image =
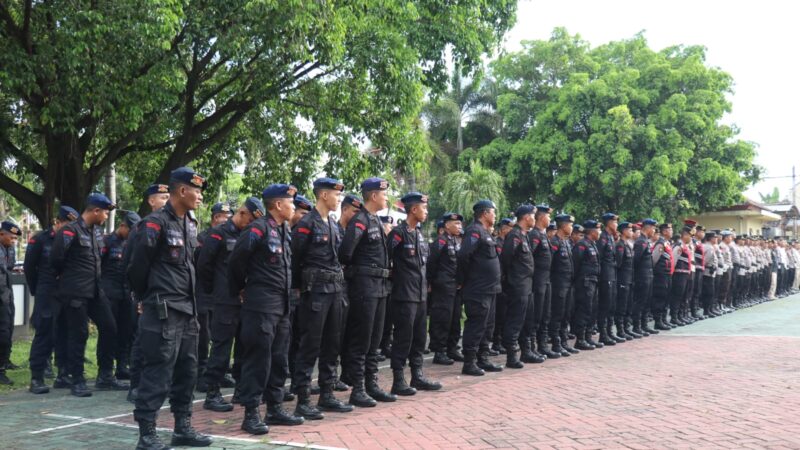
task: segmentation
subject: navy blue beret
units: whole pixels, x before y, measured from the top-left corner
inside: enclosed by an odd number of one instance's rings
[[[340,191],[340,192],[344,190],[344,184],[339,180],[332,178],[325,177],[317,179],[313,183],[313,189],[328,189]]]
[[[659,225],[659,230],[663,231],[664,230],[670,228],[672,228],[672,224],[670,223],[663,223]]]
[[[19,227],[16,223],[9,221],[3,221],[0,225],[0,229],[4,230],[17,236],[21,236],[21,231]]]
[[[575,220],[573,216],[566,214],[560,214],[555,216],[555,221],[558,223],[574,223]]]
[[[619,216],[613,213],[609,212],[608,212],[602,215],[602,222],[605,223],[612,220],[618,220]]]
[[[401,202],[406,206],[411,206],[422,203],[428,203],[428,196],[418,192],[412,192],[406,194],[401,198]]]
[[[271,199],[288,198],[294,198],[297,194],[297,190],[294,186],[287,184],[272,184],[267,187],[262,193],[262,198],[265,200]]]
[[[115,209],[116,205],[106,196],[100,193],[91,193],[87,198],[86,202],[87,206],[92,206],[96,207],[110,211]]]
[[[651,225],[654,226],[658,224],[658,222],[654,219],[650,218],[646,218],[641,222],[643,226]]]
[[[436,223],[436,229],[439,229],[444,228],[445,224],[445,221],[440,219]]]
[[[132,229],[141,219],[141,218],[136,212],[130,211],[126,211],[124,219],[124,222],[128,227]]]
[[[583,227],[587,230],[594,229],[600,229],[600,225],[596,220],[590,219],[588,220],[587,220],[583,223]]]
[[[546,204],[539,204],[541,205],[537,205],[536,208],[538,212],[544,212],[549,213],[553,210]]]
[[[712,238],[716,236],[716,232],[714,230],[710,230],[706,232],[705,235],[706,238]]]
[[[504,218],[500,220],[500,225],[503,226],[507,225],[508,226],[513,226],[514,222],[514,219],[512,218]]]
[[[244,201],[244,206],[252,213],[254,217],[258,218],[264,216],[266,212],[265,208],[262,202],[258,198],[254,197],[249,197]]]
[[[299,194],[294,197],[294,204],[296,208],[305,209],[303,210],[309,211],[314,207],[311,201],[302,195]]]
[[[162,184],[151,184],[144,192],[144,197],[149,197],[150,195],[159,194],[169,193],[169,189],[168,185]]]
[[[387,224],[393,224],[394,222],[394,218],[391,216],[381,216],[379,217],[382,223]]]
[[[584,228],[582,225],[578,224],[574,224],[572,233],[582,233],[584,232]]]
[[[59,209],[58,216],[57,215],[58,220],[63,221],[72,221],[77,220],[79,215],[77,211],[69,206],[61,205]]]
[[[456,220],[461,221],[463,221],[463,216],[459,214],[452,212],[447,212],[442,216],[441,221],[444,222]]]
[[[473,212],[477,212],[489,209],[496,209],[496,206],[494,202],[490,200],[486,199],[484,200],[480,200],[474,204],[473,208]]]
[[[387,190],[389,186],[388,181],[382,178],[377,177],[373,177],[365,180],[361,183],[361,192],[367,192],[377,190]]]
[[[618,223],[618,231],[620,231],[620,232],[624,230],[632,227],[632,224],[629,222],[625,221]]]
[[[557,229],[555,222],[552,222],[548,225],[547,230],[553,231]]]
[[[226,202],[220,202],[216,203],[212,206],[211,211],[212,216],[221,213],[229,213],[231,212],[230,205]]]
[[[345,204],[350,205],[357,209],[361,209],[363,203],[360,197],[357,196],[353,194],[348,194],[344,197],[343,204]]]
[[[188,167],[181,167],[172,171],[170,175],[170,181],[177,182],[185,184],[205,190],[208,184],[206,180],[192,169]]]
[[[516,218],[520,218],[525,215],[533,213],[535,208],[533,205],[527,204],[523,204],[518,207],[515,212]]]

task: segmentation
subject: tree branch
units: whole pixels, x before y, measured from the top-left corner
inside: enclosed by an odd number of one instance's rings
[[[21,150],[5,137],[0,140],[0,147],[8,153],[26,166],[30,168],[33,174],[41,178],[45,178],[45,168],[28,154]]]
[[[28,208],[32,210],[36,216],[40,218],[44,217],[43,201],[43,197],[24,186],[8,176],[4,173],[0,171],[0,190],[4,190]]]

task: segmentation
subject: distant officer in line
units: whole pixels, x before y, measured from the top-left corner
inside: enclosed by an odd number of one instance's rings
[[[653,274],[653,265],[651,239],[655,234],[655,228],[658,222],[649,218],[641,222],[641,233],[634,243],[634,292],[632,312],[633,331],[645,337],[651,334],[658,334],[658,330],[650,329],[648,321],[652,292]]]
[[[339,246],[341,238],[332,214],[338,209],[344,186],[340,180],[331,178],[319,178],[313,183],[316,206],[298,222],[292,233],[292,266],[293,288],[298,290],[299,300],[297,319],[298,329],[292,332],[297,338],[297,349],[292,380],[298,397],[297,407],[294,414],[309,420],[318,420],[324,417],[321,411],[348,412],[353,411],[353,406],[345,404],[334,396],[336,377],[336,366],[341,348],[344,317],[343,312],[346,302],[344,276],[338,257]],[[317,360],[319,368],[318,383],[321,389],[317,408],[310,404],[311,391],[310,386],[314,366]]]
[[[533,312],[527,311],[532,293],[534,272],[534,260],[527,235],[535,223],[534,218],[535,206],[526,204],[518,207],[515,212],[517,220],[513,228],[504,240],[503,250],[500,256],[502,269],[506,279],[505,296],[507,318],[503,331],[503,339],[502,343],[507,353],[506,367],[518,369],[525,367],[518,354],[520,336],[526,319],[526,315]],[[535,359],[528,362],[544,362],[544,358],[540,355]],[[528,340],[528,351],[530,348],[530,340]]]
[[[379,362],[383,362],[391,355],[393,332],[393,324],[391,319],[390,302],[391,301],[387,300],[387,306],[385,310],[383,330],[380,345],[380,352],[377,357]],[[389,215],[378,216],[382,224],[384,233],[387,237],[394,227],[395,219]],[[391,277],[388,282],[388,288],[391,292]]]
[[[378,384],[378,350],[383,333],[387,299],[390,293],[390,269],[386,237],[377,212],[388,207],[387,193],[388,182],[380,178],[370,178],[362,182],[361,188],[364,201],[361,209],[348,223],[339,252],[339,260],[345,268],[345,277],[347,282],[349,306],[346,328],[345,364],[343,377],[354,384],[349,403],[361,407],[375,407],[376,401],[391,402],[396,401],[396,396],[382,390]]]
[[[219,389],[224,383],[225,373],[229,366],[232,354],[234,358],[234,378],[241,379],[241,366],[240,318],[242,304],[239,295],[230,295],[228,275],[229,261],[232,251],[242,231],[255,220],[264,216],[266,212],[261,201],[254,197],[249,197],[237,211],[223,222],[209,229],[201,248],[197,259],[198,289],[208,295],[211,302],[211,311],[210,336],[212,345],[206,370],[202,376],[207,387],[206,398],[203,405],[204,409],[221,412],[232,411],[233,405],[223,399]]]
[[[338,246],[341,247],[341,242],[345,234],[345,231],[350,221],[362,207],[363,203],[362,199],[353,193],[345,195],[341,205],[341,211],[338,222],[336,224],[338,228],[339,236]],[[344,361],[345,356],[346,326],[349,308],[349,299],[342,306],[341,341],[339,357],[340,375],[334,386],[334,390],[344,392],[349,389],[349,385],[343,380],[341,375],[344,375],[344,368],[346,365]],[[345,279],[345,287],[344,296],[347,300],[347,284]],[[344,264],[341,268],[345,269]]]
[[[29,362],[31,373],[31,380],[29,391],[35,394],[43,394],[50,391],[44,380],[51,354],[55,353],[55,357],[58,375],[54,383],[55,388],[69,388],[66,363],[66,328],[63,323],[58,329],[61,335],[55,336],[56,326],[53,319],[60,317],[60,303],[57,298],[58,281],[50,262],[50,256],[55,235],[61,227],[77,219],[79,214],[71,207],[62,204],[53,226],[40,232],[28,241],[24,263],[24,271],[29,291],[35,297],[34,308],[31,320],[36,332],[31,345]]]
[[[716,289],[715,282],[717,266],[716,252],[714,247],[717,239],[716,232],[712,230],[708,230],[704,235],[703,244],[703,254],[705,255],[702,290],[702,300],[703,314],[708,317],[716,317],[720,315],[714,308],[714,303],[716,296]]]
[[[568,299],[568,303],[565,307],[565,315],[564,320],[562,323],[562,332],[566,334],[569,339],[576,339],[575,331],[577,328],[576,316],[575,312],[576,308],[574,282],[574,260],[572,260],[573,268],[573,282],[571,286]],[[575,246],[579,242],[584,239],[585,235],[583,225],[575,223],[573,225],[572,232],[567,241],[569,245],[569,250],[571,254]]]
[[[462,229],[463,218],[459,213],[447,212],[441,219],[444,231],[431,246],[431,253],[427,266],[427,277],[432,288],[431,296],[429,332],[430,336],[430,348],[434,353],[433,364],[452,365],[457,359],[464,360],[458,349],[458,343],[460,336],[460,322],[462,313],[456,284],[457,254],[460,248],[460,236]]]
[[[495,311],[493,323],[486,329],[491,332],[493,345],[489,352],[489,356],[495,356],[499,354],[506,354],[506,349],[502,344],[502,340],[505,324],[507,303],[505,292],[507,281],[501,265],[501,292],[498,293],[495,300]],[[511,231],[515,223],[515,219],[511,217],[500,219],[498,230],[494,237],[497,249],[498,255],[502,252],[505,238]]]
[[[576,325],[575,333],[577,337],[575,348],[582,350],[591,350],[602,347],[602,343],[594,342],[592,338],[592,325],[596,316],[595,312],[597,307],[597,285],[600,272],[600,266],[596,244],[600,234],[600,224],[594,220],[586,220],[583,225],[585,230],[585,237],[573,247],[573,258],[575,270],[575,280],[574,284]]]
[[[666,320],[667,314],[667,309],[671,288],[672,274],[672,251],[670,242],[672,235],[672,225],[667,223],[659,225],[659,235],[655,241],[653,248],[652,261],[653,259],[653,302],[651,310],[655,321],[655,329],[665,331],[673,328]]]
[[[552,263],[552,252],[547,231],[551,224],[550,214],[553,210],[547,205],[537,205],[535,215],[535,225],[528,233],[528,238],[534,260],[533,281],[533,289],[526,314],[526,322],[523,331],[523,362],[536,362],[539,357],[554,359],[560,358],[561,354],[548,348],[547,343],[552,291],[550,271]],[[530,353],[533,353],[533,360],[530,360]],[[530,345],[526,347],[526,341],[530,341]]]
[[[109,212],[117,207],[104,194],[90,194],[87,199],[85,208],[78,220],[65,225],[56,233],[50,259],[59,281],[59,298],[62,303],[62,313],[66,316],[68,370],[72,379],[71,394],[78,397],[88,397],[93,395],[86,385],[84,375],[84,355],[89,332],[89,318],[97,325],[99,335],[97,348],[98,374],[95,387],[99,389],[126,390],[129,386],[115,379],[113,371],[114,352],[117,336],[117,329],[108,300],[102,290],[100,282],[101,266],[102,226],[108,218]]]
[[[632,223],[628,222],[620,222],[617,227],[617,231],[620,236],[614,247],[615,255],[617,291],[616,305],[614,317],[614,321],[616,325],[617,336],[630,340],[643,337],[632,331],[630,322],[631,318],[630,315],[632,299],[633,277],[634,272],[633,261],[633,241],[634,227]]]
[[[599,331],[599,340],[602,344],[612,346],[619,342],[624,342],[625,338],[618,338],[612,331],[617,295],[617,282],[616,275],[617,269],[615,248],[619,217],[611,212],[607,212],[602,217],[603,230],[596,244],[600,263],[600,276],[598,284],[598,305],[597,324]]]
[[[209,360],[210,328],[212,317],[212,313],[215,301],[213,295],[205,292],[202,287],[200,281],[196,285],[196,298],[198,314],[198,320],[200,327],[199,333],[198,356],[198,378],[196,390],[200,392],[207,392],[208,387],[204,376]],[[197,265],[200,253],[207,239],[211,229],[225,223],[232,216],[230,205],[224,202],[217,202],[211,208],[211,222],[209,227],[199,233],[197,241],[198,245],[195,251],[195,264]],[[233,387],[232,379],[227,383],[223,380],[223,387]]]
[[[693,288],[690,306],[690,312],[693,318],[699,320],[706,319],[701,310],[702,304],[702,291],[704,288],[703,278],[705,269],[705,258],[703,241],[705,236],[705,228],[701,225],[694,223],[695,233],[693,237],[694,257],[694,263],[695,271],[693,279]],[[751,267],[746,268],[749,271]]]
[[[687,299],[689,284],[694,271],[693,266],[693,250],[691,247],[691,227],[685,226],[681,229],[680,240],[672,249],[673,264],[672,269],[672,282],[670,296],[670,324],[677,326],[683,326],[689,324],[683,321],[682,314],[683,308],[688,299]]]
[[[294,365],[296,359],[296,355],[300,338],[298,334],[300,328],[297,311],[300,295],[299,289],[292,289],[290,292],[290,319],[292,331],[287,358],[287,362],[289,369],[289,377],[291,377],[290,389],[285,392],[285,400],[290,401],[294,399],[294,393],[296,389],[295,382],[293,375],[295,371]],[[306,197],[298,193],[294,199],[295,213],[288,222],[290,233],[290,240],[295,229],[300,220],[314,209],[314,204]]]
[[[14,310],[13,293],[11,281],[11,271],[6,263],[9,251],[15,246],[18,239],[21,235],[21,231],[18,225],[10,221],[3,221],[0,225],[0,384],[9,385],[14,383],[6,376],[6,368],[10,364],[11,344],[14,322],[13,324]]]
[[[572,233],[574,218],[567,214],[560,214],[555,216],[555,224],[557,228],[556,235],[550,239],[550,248],[552,252],[552,262],[550,274],[552,287],[552,292],[550,314],[550,319],[547,330],[552,343],[552,351],[557,352],[562,356],[566,357],[579,352],[570,345],[566,327],[562,326],[568,314],[567,312],[570,307],[570,292],[572,288],[573,276],[573,267],[572,250],[569,238]]]
[[[473,376],[483,376],[485,371],[500,372],[503,368],[490,362],[485,351],[478,353],[487,337],[489,324],[494,322],[495,298],[501,289],[500,282],[501,270],[499,257],[495,241],[490,233],[496,218],[496,205],[490,200],[480,200],[473,206],[474,220],[465,230],[465,237],[458,255],[457,283],[461,288],[467,319],[465,324],[462,343],[464,350],[464,364],[461,373]]]
[[[429,254],[429,248],[421,228],[428,215],[428,197],[418,192],[411,192],[400,198],[407,215],[406,221],[393,229],[388,236],[389,257],[392,262],[392,290],[389,309],[394,327],[394,339],[391,356],[391,366],[393,373],[393,383],[391,392],[396,395],[413,396],[417,390],[441,390],[442,384],[425,378],[422,367],[424,350],[427,338],[427,312],[428,282],[426,278],[426,266]],[[411,370],[411,386],[405,382],[404,369],[407,360]]]
[[[304,420],[285,411],[282,406],[284,397],[283,386],[289,374],[287,355],[291,331],[290,317],[291,257],[289,221],[295,213],[294,199],[297,193],[296,187],[285,184],[272,184],[263,191],[262,196],[267,214],[251,223],[249,229],[241,233],[232,251],[229,261],[229,274],[230,296],[240,295],[242,300],[241,337],[243,348],[243,362],[241,379],[239,384],[241,403],[246,409],[241,428],[248,433],[258,435],[267,433],[269,428],[261,419],[258,408],[264,395],[267,405],[267,421],[272,424],[289,425],[301,425]]]
[[[127,245],[130,232],[141,219],[135,212],[127,211],[115,232],[105,237],[101,249],[101,286],[109,302],[117,330],[117,337],[114,347],[114,355],[116,362],[116,371],[115,376],[119,379],[130,379],[129,367],[130,353],[133,337],[133,316],[131,312],[133,308],[130,296],[126,294],[125,284],[126,270],[123,259],[124,250]]]
[[[136,295],[135,291],[130,286],[130,278],[127,277],[126,289],[134,304],[132,310],[134,330],[134,336],[131,351],[130,374],[130,387],[127,397],[127,401],[134,403],[138,393],[138,386],[141,375],[142,361],[141,346],[139,340],[139,330],[138,326],[140,313],[141,301]],[[165,206],[169,199],[169,186],[164,184],[152,184],[144,191],[143,196],[152,212],[160,209]],[[128,243],[123,253],[123,262],[126,271],[130,269],[130,265],[132,250],[136,243],[139,235],[144,235],[145,231],[143,230],[144,222],[140,220],[129,234]]]
[[[196,383],[199,328],[195,300],[195,276],[194,253],[197,243],[197,222],[192,212],[200,206],[207,183],[204,178],[186,166],[171,171],[169,185],[169,200],[165,205],[142,220],[141,233],[134,241],[128,275],[132,288],[142,303],[142,311],[139,321],[139,338],[142,357],[142,372],[133,415],[139,426],[138,449],[167,449],[156,432],[156,422],[159,411],[168,395],[175,422],[171,445],[204,447],[212,444],[212,439],[196,432],[191,425],[193,390]]]

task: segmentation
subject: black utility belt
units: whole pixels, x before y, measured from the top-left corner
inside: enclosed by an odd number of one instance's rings
[[[391,270],[377,267],[361,266],[350,266],[345,269],[345,276],[348,278],[358,275],[364,275],[373,277],[384,278],[389,278],[391,274]]]
[[[340,283],[344,281],[344,275],[342,271],[334,272],[332,271],[307,269],[302,272],[302,278],[305,283],[321,282],[324,283]]]

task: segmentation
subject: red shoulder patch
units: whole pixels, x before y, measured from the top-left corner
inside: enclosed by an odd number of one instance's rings
[[[298,227],[297,230],[297,232],[302,234],[309,235],[311,234],[311,230],[307,228],[303,227]]]
[[[447,242],[443,239],[439,239],[438,242],[441,245],[445,245],[446,243]]]
[[[33,244],[37,241],[33,238],[30,238],[28,241],[29,246],[31,244]]]
[[[355,227],[356,227],[362,230],[362,231],[366,231],[366,226],[363,224],[359,222],[356,222],[354,223]]]
[[[586,250],[586,246],[582,245],[580,245],[577,247],[581,250]]]
[[[480,238],[480,234],[478,233],[472,233],[471,236],[475,238]]]
[[[398,242],[402,241],[402,237],[398,234],[395,234],[393,238],[394,240]]]
[[[161,228],[157,223],[149,222],[147,222],[146,225],[147,228],[150,228],[155,230],[158,232],[160,232]]]
[[[262,238],[263,238],[263,232],[257,228],[253,227],[250,230],[250,232],[255,234]]]
[[[73,237],[75,236],[75,233],[69,230],[64,230],[63,233],[64,234],[68,236]]]
[[[221,235],[217,234],[210,234],[210,237],[217,240],[222,241],[223,239]]]
[[[559,247],[556,245],[551,245],[554,250],[557,251],[559,250]]]

